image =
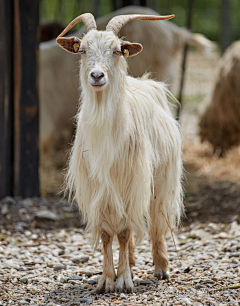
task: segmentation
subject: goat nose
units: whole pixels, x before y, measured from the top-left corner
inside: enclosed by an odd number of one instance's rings
[[[104,73],[101,71],[92,71],[94,72],[90,72],[92,73],[90,74],[92,78],[96,81],[97,81],[101,80],[104,76]]]

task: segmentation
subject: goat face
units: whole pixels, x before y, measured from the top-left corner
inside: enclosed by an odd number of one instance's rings
[[[85,85],[89,86],[96,91],[100,91],[107,87],[114,78],[119,80],[119,69],[125,67],[121,64],[123,60],[122,57],[130,57],[142,52],[142,46],[136,43],[132,43],[120,40],[112,31],[103,31],[91,30],[81,40],[77,38],[60,38],[58,42],[63,48],[72,53],[81,54],[81,81],[85,83]]]
[[[81,44],[79,48],[79,52],[81,55],[81,81],[84,82],[85,81],[92,89],[96,91],[100,91],[107,87],[113,78],[118,78],[119,71],[118,69],[121,61],[120,58],[122,53],[121,48],[120,40],[111,32],[103,32],[92,30],[82,39]]]
[[[80,53],[82,58],[81,61],[82,65],[81,67],[84,73],[84,77],[81,72],[81,81],[85,81],[91,88],[97,91],[101,91],[108,86],[110,78],[117,78],[120,73],[119,65],[121,64],[120,56],[129,57],[133,56],[142,51],[142,47],[140,44],[121,41],[117,36],[122,27],[131,20],[165,20],[173,18],[174,15],[165,16],[129,15],[116,16],[111,19],[108,24],[105,31],[96,31],[97,27],[93,15],[89,13],[85,13],[75,18],[63,31],[57,38],[57,42],[61,47],[70,52],[76,54]],[[87,33],[82,40],[76,37],[61,37],[65,34],[78,22],[83,22],[86,27]]]

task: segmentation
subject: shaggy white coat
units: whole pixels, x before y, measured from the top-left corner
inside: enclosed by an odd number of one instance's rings
[[[179,222],[182,210],[182,199],[181,178],[182,172],[181,149],[181,137],[178,125],[171,113],[168,98],[169,93],[164,84],[150,80],[145,77],[141,79],[135,79],[127,75],[127,66],[126,61],[122,56],[118,61],[108,62],[108,52],[103,44],[110,47],[115,39],[113,33],[100,32],[94,31],[89,32],[84,38],[91,47],[92,55],[86,61],[82,60],[80,70],[81,92],[81,103],[77,117],[77,128],[75,140],[72,149],[68,173],[66,178],[67,188],[77,201],[80,209],[87,223],[87,229],[93,233],[94,244],[98,242],[101,231],[105,230],[110,236],[116,234],[127,228],[134,232],[138,241],[140,241],[154,218],[155,229],[156,233],[166,234],[170,226],[172,227]],[[87,76],[95,63],[95,58],[100,58],[104,54],[99,64],[108,73],[109,83],[106,89],[100,92],[94,91],[89,85]],[[96,39],[96,33],[99,33],[99,39]]]

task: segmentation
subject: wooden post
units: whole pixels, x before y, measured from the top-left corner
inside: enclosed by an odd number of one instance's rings
[[[0,3],[0,65],[0,134],[0,199],[8,195],[13,195],[13,140],[12,136],[13,128],[13,97],[12,93],[13,91],[12,66],[13,34],[12,30],[13,20],[13,11],[12,2],[8,0],[2,0]]]
[[[39,175],[38,171],[39,163],[38,132],[38,125],[39,105],[38,96],[37,65],[38,36],[39,13],[39,0],[14,0],[14,196],[19,195],[25,197],[39,196]]]

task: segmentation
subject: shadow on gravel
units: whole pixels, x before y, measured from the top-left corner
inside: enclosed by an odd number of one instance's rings
[[[205,223],[209,222],[220,223],[218,222],[227,223],[237,220],[240,224],[240,187],[239,183],[228,181],[220,181],[214,180],[206,176],[199,175],[197,170],[193,166],[189,164],[185,166],[187,173],[187,182],[185,188],[186,192],[184,202],[185,200],[186,217],[183,221],[184,225],[187,225],[193,222],[197,222]]]
[[[45,199],[35,198],[31,198],[23,199],[19,198],[5,197],[0,203],[0,225],[8,230],[21,231],[25,229],[31,229],[39,228],[47,230],[51,230],[59,228],[79,228],[84,226],[81,220],[77,205],[75,204],[70,205],[68,202],[59,200],[51,201]]]

